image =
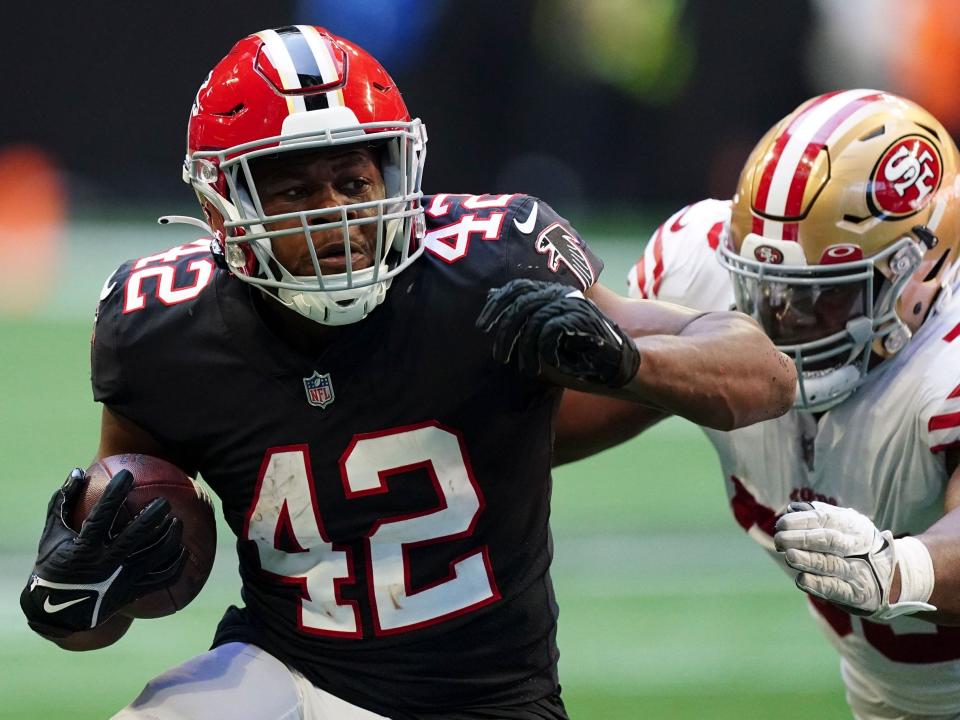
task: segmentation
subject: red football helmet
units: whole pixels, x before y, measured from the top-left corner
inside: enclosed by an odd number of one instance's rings
[[[375,59],[358,46],[319,27],[299,25],[258,32],[239,41],[213,69],[197,93],[189,121],[184,180],[194,188],[231,271],[241,279],[263,289],[284,304],[319,323],[335,325],[354,322],[365,316],[381,302],[393,277],[409,265],[424,250],[419,240],[424,234],[421,182],[426,140],[425,126],[417,119],[411,120],[404,102],[392,79]],[[355,144],[379,148],[385,199],[276,215],[265,214],[249,164],[257,158]],[[271,238],[302,234],[312,253],[315,276],[294,276],[274,258]],[[313,250],[312,231],[341,229],[347,261],[346,273],[324,274]],[[349,227],[376,222],[376,258],[370,268],[353,270],[350,263]],[[302,227],[282,230],[268,229],[270,224],[296,218]]]

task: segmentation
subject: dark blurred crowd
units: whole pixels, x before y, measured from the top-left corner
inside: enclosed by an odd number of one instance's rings
[[[297,22],[322,24],[353,39],[384,60],[414,114],[425,120],[431,133],[425,187],[477,192],[521,190],[575,205],[675,204],[706,196],[728,196],[749,149],[767,127],[807,97],[828,88],[809,79],[810,43],[819,17],[815,1],[772,3],[761,0],[623,0],[619,1],[527,0],[493,3],[476,0],[307,0],[262,4],[210,0],[203,3],[140,3],[134,13],[126,2],[92,0],[88,3],[56,3],[44,8],[12,3],[5,7],[5,110],[0,127],[0,147],[27,144],[44,149],[65,173],[73,206],[191,202],[179,181],[187,113],[204,74],[242,34]]]

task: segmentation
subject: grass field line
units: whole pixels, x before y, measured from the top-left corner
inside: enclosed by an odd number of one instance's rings
[[[577,582],[581,594],[611,596],[654,596],[708,591],[712,595],[781,593],[784,586],[791,584],[784,574],[777,570],[761,550],[745,538],[732,531],[688,533],[562,535],[555,538],[554,559],[551,573],[558,582]],[[34,557],[31,552],[4,550],[0,552],[0,590],[6,595],[25,581]],[[240,586],[236,571],[236,555],[232,544],[222,543],[218,551],[210,585],[218,587],[217,597],[222,597],[227,588]],[[10,609],[5,606],[0,609],[0,617]]]
[[[799,677],[807,688],[828,688],[836,685],[836,663],[823,638],[816,632],[792,583],[756,548],[733,532],[636,535],[604,535],[562,536],[556,539],[553,573],[561,610],[560,634],[561,671],[567,685],[633,692],[690,687],[723,689],[735,685],[774,692],[796,688]],[[182,633],[201,632],[205,643],[225,605],[239,600],[235,553],[228,545],[220,549],[210,583],[183,616],[143,624],[121,652],[129,652],[140,645],[167,645],[172,656]],[[12,652],[34,646],[16,601],[33,558],[24,552],[0,553],[0,645]],[[774,639],[784,631],[794,636],[789,655]]]
[[[782,571],[778,570],[763,550],[743,534],[732,529],[728,531],[669,533],[566,535],[556,538],[553,571],[554,575],[592,576],[628,590],[633,594],[660,594],[672,587],[684,592],[697,587],[702,591],[708,581],[715,593],[747,591],[751,592],[780,591],[785,581],[792,584]]]

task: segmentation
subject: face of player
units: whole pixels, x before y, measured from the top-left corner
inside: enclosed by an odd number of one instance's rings
[[[765,287],[758,306],[760,322],[771,339],[779,345],[793,345],[818,340],[843,330],[850,319],[864,314],[863,302],[864,290],[861,284],[788,287],[778,283],[771,283]]]
[[[385,195],[385,186],[374,152],[367,148],[350,147],[259,159],[250,165],[264,211],[269,215],[324,209],[383,199]],[[331,224],[331,230],[312,231],[312,240],[323,274],[338,274],[346,271],[346,251],[339,213],[306,215],[310,225]],[[271,242],[274,256],[294,276],[312,276],[316,274],[304,234],[297,233],[273,238]],[[375,261],[377,222],[349,226],[349,243],[353,271],[372,266]],[[302,223],[296,218],[267,224],[267,230],[300,228]],[[374,207],[348,211],[347,219],[375,216],[378,210]]]

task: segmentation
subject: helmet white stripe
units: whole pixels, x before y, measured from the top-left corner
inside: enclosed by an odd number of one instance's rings
[[[308,25],[296,25],[313,54],[322,77],[324,83],[334,82],[339,76],[328,46],[315,27]],[[342,89],[326,93],[329,107],[340,107],[344,105]]]
[[[770,190],[764,210],[765,215],[785,216],[787,200],[791,185],[805,151],[821,129],[852,103],[869,95],[876,94],[876,90],[860,89],[840,93],[811,109],[792,129],[790,137],[781,154],[771,182]],[[831,135],[836,134],[843,126],[842,122]],[[828,137],[823,142],[829,142]]]
[[[762,232],[762,236],[766,238],[778,240],[783,239],[783,223],[774,220],[764,219],[764,223]]]
[[[274,30],[265,30],[255,34],[264,41],[266,55],[279,74],[282,89],[287,90],[300,89],[301,85],[291,56],[284,43]],[[289,113],[304,112],[306,109],[303,97],[294,95],[285,95]]]

